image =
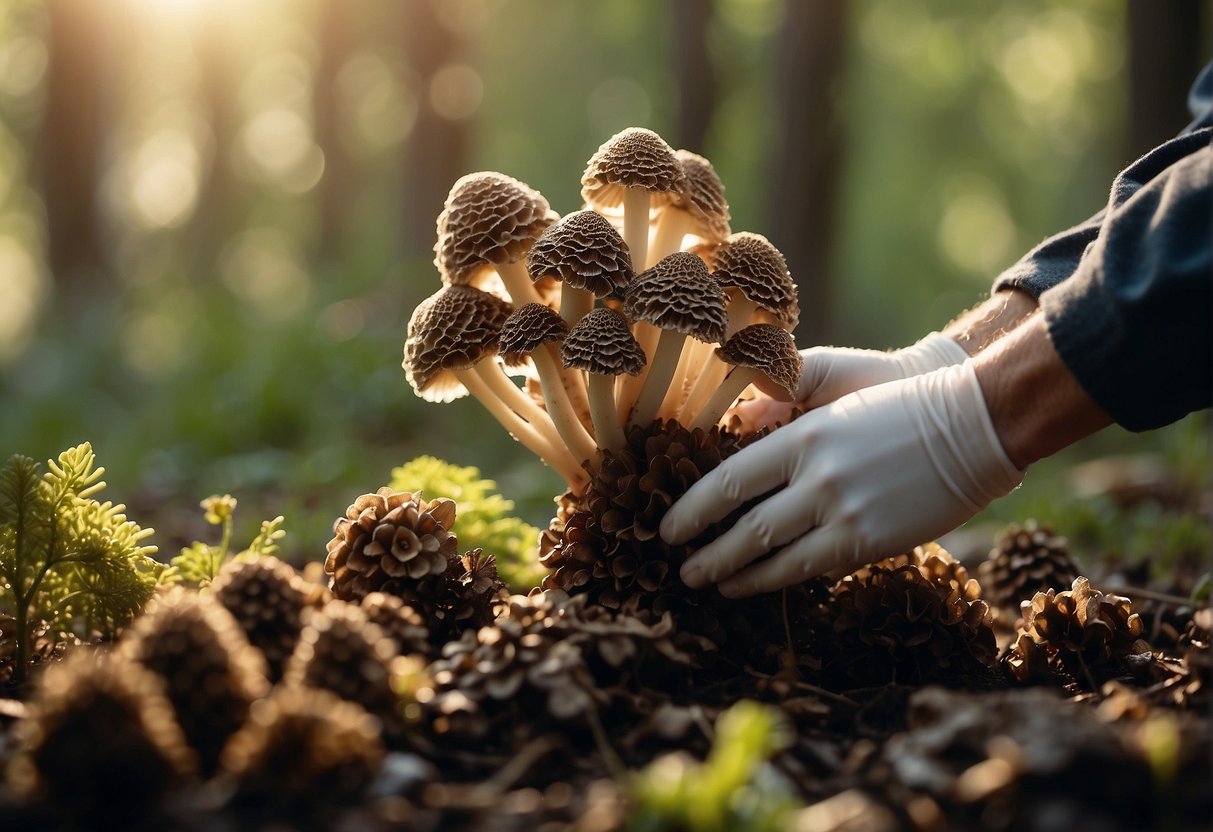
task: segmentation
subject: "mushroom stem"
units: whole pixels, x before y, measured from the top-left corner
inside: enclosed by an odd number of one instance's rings
[[[688,376],[691,372],[691,362],[698,346],[704,343],[694,339],[688,339],[683,345],[677,366],[666,394],[658,410],[658,417],[664,420],[675,418],[687,393],[689,393],[688,386]]]
[[[646,368],[637,376],[626,375],[620,377],[617,395],[617,414],[620,422],[626,421],[639,395],[652,363],[661,332],[659,328],[645,321],[638,321],[633,324],[633,334],[644,353],[646,358]]]
[[[510,297],[510,301],[516,309],[527,303],[532,302],[546,305],[535,289],[533,282],[526,268],[524,260],[520,259],[515,262],[495,264],[495,268],[502,280]]]
[[[560,289],[560,302],[559,313],[569,326],[573,326],[594,308],[594,294],[588,290],[571,287],[563,282]]]
[[[531,397],[512,382],[495,360],[486,360],[478,363],[473,369],[480,376],[499,399],[534,427],[537,432],[555,448],[564,448],[564,441],[554,426],[551,416],[538,405]]]
[[[617,454],[621,451],[626,443],[626,438],[615,408],[614,395],[614,377],[597,373],[589,372],[588,377],[588,395],[591,414],[598,446]]]
[[[479,374],[472,369],[454,371],[455,376],[492,416],[518,441],[564,478],[575,493],[583,493],[588,483],[588,474],[575,463],[565,450],[555,448],[531,425],[503,403],[493,392]]]
[[[647,259],[649,228],[649,212],[651,200],[650,192],[642,187],[625,187],[623,200],[624,216],[624,228],[623,237],[634,266],[645,263]]]
[[[553,343],[546,343],[531,354],[540,379],[547,412],[564,443],[578,460],[595,460],[597,449],[594,441],[578,419],[564,387],[564,381],[558,361],[555,356]]]
[[[664,257],[681,249],[681,242],[691,227],[691,217],[686,211],[672,206],[668,206],[661,210],[656,222],[645,268],[650,268]]]
[[[678,414],[678,420],[685,424],[703,404],[708,395],[718,388],[733,365],[720,361],[714,354],[714,345],[705,344],[706,350],[692,358],[696,362],[692,366],[699,370],[699,374]],[[758,306],[735,289],[731,289],[727,292],[729,300],[725,341],[738,331],[751,323]],[[700,345],[697,343],[692,346],[697,349]]]
[[[760,370],[748,367],[734,367],[715,390],[689,426],[691,430],[698,428],[706,431],[716,424],[745,388],[763,376]]]
[[[648,367],[648,372],[632,413],[630,421],[634,424],[645,425],[656,417],[658,409],[668,390],[687,336],[681,332],[672,330],[661,330],[656,350]]]

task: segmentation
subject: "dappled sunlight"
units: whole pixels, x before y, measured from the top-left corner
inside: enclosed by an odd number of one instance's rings
[[[46,282],[37,262],[23,242],[10,235],[0,235],[0,298],[4,298],[0,305],[0,362],[18,356],[33,334],[37,314],[47,292]]]
[[[237,298],[248,305],[256,318],[273,322],[291,318],[307,306],[311,289],[311,282],[302,260],[302,254],[293,240],[274,228],[249,229],[227,245],[220,259],[220,270],[224,283]]]

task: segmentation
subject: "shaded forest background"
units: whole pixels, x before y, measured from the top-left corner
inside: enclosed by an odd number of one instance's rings
[[[613,0],[609,3],[526,0],[45,0],[8,0],[0,8],[0,448],[41,458],[88,438],[109,470],[110,484],[143,525],[155,525],[164,554],[201,531],[197,500],[228,491],[249,505],[243,523],[283,512],[295,556],[318,557],[333,519],[356,495],[386,483],[391,468],[422,452],[481,467],[534,523],[544,524],[559,484],[470,402],[430,406],[413,397],[398,366],[408,314],[439,282],[430,260],[435,217],[451,182],[473,169],[498,169],[539,188],[562,214],[577,208],[580,171],[599,143],[624,126],[642,125],[713,160],[726,185],[736,229],[764,232],[785,254],[803,295],[798,343],[890,347],[908,343],[983,297],[993,277],[1038,240],[1099,210],[1114,172],[1186,125],[1185,92],[1209,52],[1210,3],[1193,1],[1031,0],[1000,4],[950,0]],[[1141,438],[1112,430],[1074,453],[1157,453],[1199,470],[1209,450],[1203,420]],[[1025,489],[1048,497],[1051,478],[1076,455],[1030,475]]]

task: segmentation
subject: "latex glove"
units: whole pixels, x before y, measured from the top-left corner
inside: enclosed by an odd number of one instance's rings
[[[815,347],[801,351],[804,362],[796,399],[804,409],[812,409],[834,401],[856,390],[933,371],[948,366],[963,363],[969,356],[955,340],[938,332],[932,332],[913,345],[890,352],[849,348]]]
[[[971,362],[859,390],[803,416],[730,457],[691,488],[664,516],[660,535],[670,543],[684,543],[743,504],[773,490],[774,494],[743,515],[730,530],[695,553],[682,567],[681,576],[690,587],[701,588],[719,582],[721,593],[735,598],[770,591],[840,568],[848,571],[879,558],[900,553],[956,528],[994,499],[1014,489],[1024,474],[1009,461],[993,426]],[[755,560],[774,549],[774,555],[756,564]]]

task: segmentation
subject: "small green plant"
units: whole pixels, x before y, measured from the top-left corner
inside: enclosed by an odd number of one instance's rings
[[[673,832],[677,830],[697,830],[701,832],[774,832],[787,828],[798,803],[782,788],[764,775],[766,762],[789,743],[789,729],[777,710],[745,699],[718,717],[712,750],[704,763],[699,763],[683,752],[662,756],[636,775],[630,787],[634,807],[628,828],[633,832]]]
[[[222,527],[219,545],[213,545],[198,541],[181,550],[180,554],[172,559],[162,579],[164,583],[185,585],[200,588],[212,582],[225,563],[236,558],[274,555],[279,550],[278,541],[287,534],[281,527],[283,520],[282,516],[261,523],[260,530],[248,547],[233,555],[231,551],[231,541],[237,500],[230,495],[213,495],[200,503],[205,518],[208,523]]]
[[[109,636],[140,612],[154,590],[164,566],[151,557],[157,548],[142,543],[152,532],[125,518],[124,505],[94,499],[106,486],[89,442],[60,453],[57,460],[48,460],[45,474],[34,460],[20,455],[11,456],[0,472],[0,606],[7,607],[15,625],[15,650],[14,679],[21,682],[27,671],[31,625],[44,620],[56,629],[70,630],[82,635],[95,631]]]
[[[539,583],[546,571],[537,561],[538,529],[511,515],[515,503],[496,492],[496,481],[482,478],[477,467],[460,467],[431,456],[420,456],[392,471],[391,488],[395,491],[420,491],[428,497],[444,497],[456,502],[456,532],[461,550],[481,548],[487,553],[495,555],[500,576],[515,592],[526,592]]]

